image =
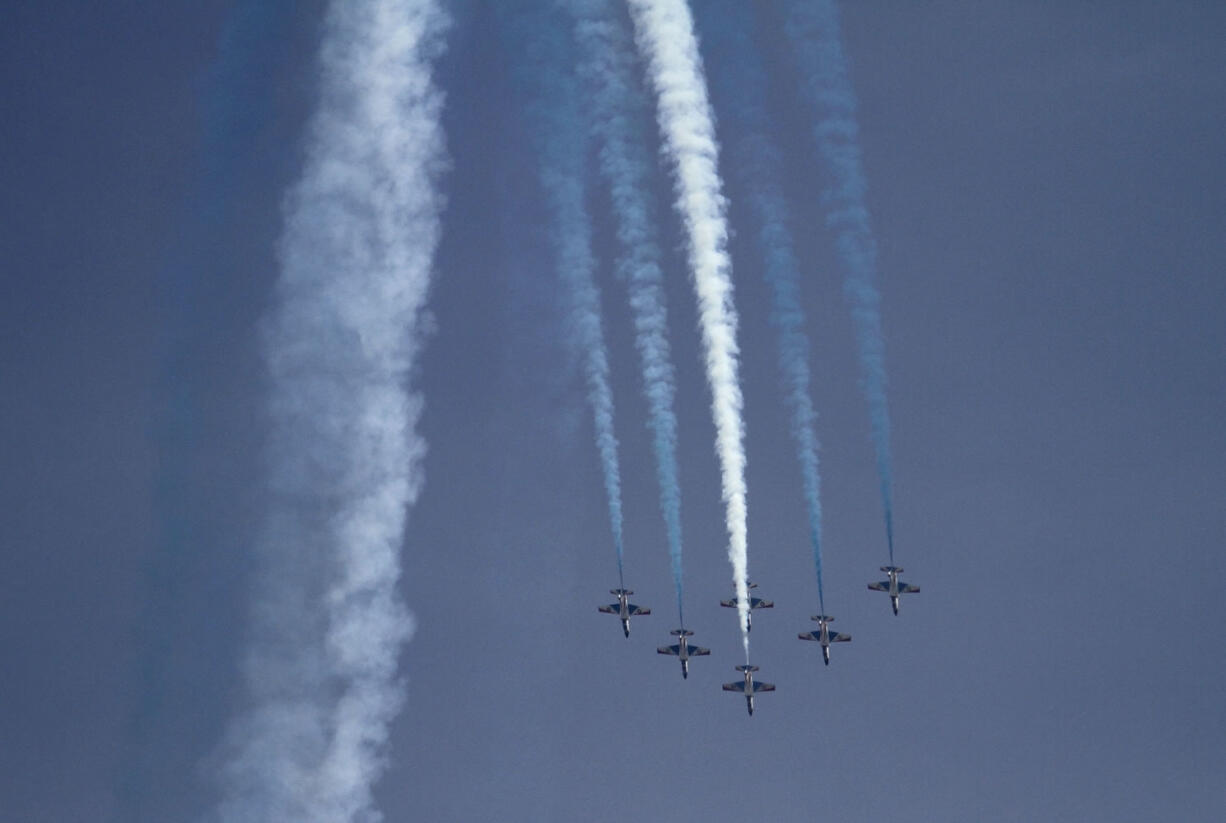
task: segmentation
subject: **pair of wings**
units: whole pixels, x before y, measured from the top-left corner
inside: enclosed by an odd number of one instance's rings
[[[678,656],[682,653],[680,644],[673,644],[675,645],[658,647],[657,653]],[[710,649],[699,647],[692,645],[687,645],[687,657],[710,655]]]
[[[851,640],[851,635],[831,631],[827,634],[829,642],[847,642]],[[797,636],[801,639],[811,640],[820,642],[821,636],[817,630],[812,632],[801,633]]]
[[[900,582],[898,585],[898,591],[900,594],[905,593],[920,593],[920,587]],[[872,590],[885,592],[889,591],[889,581],[880,581],[875,583],[869,583],[868,588]]]
[[[627,604],[627,611],[629,616],[649,615],[651,612],[650,608],[646,608],[631,604]],[[610,605],[598,607],[599,612],[610,614],[620,614],[619,604],[608,604]]]
[[[757,597],[748,598],[749,604],[749,608],[753,609],[762,608],[774,608],[773,602]],[[728,600],[721,600],[721,606],[731,608],[737,608],[737,599],[730,599]]]
[[[776,690],[776,685],[762,682],[754,680],[749,693],[769,692]],[[723,690],[746,694],[746,685],[744,681],[728,683],[722,685]]]

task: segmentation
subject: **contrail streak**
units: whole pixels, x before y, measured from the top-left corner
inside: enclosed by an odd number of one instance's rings
[[[730,262],[726,249],[727,231],[722,185],[718,172],[718,147],[691,15],[684,0],[629,0],[640,52],[646,56],[651,80],[657,95],[657,117],[667,151],[674,164],[676,206],[686,224],[692,283],[697,297],[716,432],[731,563],[736,590],[743,645],[748,659],[747,514],[741,390],[738,377],[737,316],[733,302]]]
[[[786,404],[791,416],[791,431],[800,467],[820,604],[825,614],[822,566],[822,512],[820,498],[819,441],[815,428],[817,415],[811,397],[808,357],[810,341],[804,330],[806,320],[800,296],[799,271],[781,183],[783,163],[776,146],[766,137],[767,114],[764,103],[767,93],[767,79],[750,34],[753,26],[751,7],[739,0],[715,0],[702,4],[703,19],[711,24],[703,27],[704,45],[715,58],[711,61],[714,88],[724,91],[737,127],[731,131],[740,137],[730,146],[731,165],[748,195],[748,202],[758,222],[758,245],[765,262],[764,274],[772,292],[772,324],[776,327],[779,370]]]
[[[574,0],[569,4],[576,18],[576,38],[580,56],[579,71],[585,85],[593,130],[600,144],[600,169],[609,184],[622,251],[617,268],[629,285],[630,301],[652,434],[662,514],[665,524],[679,616],[684,627],[681,502],[676,454],[677,422],[674,410],[675,383],[667,332],[667,316],[657,234],[654,228],[650,178],[655,167],[637,125],[646,115],[635,80],[634,45],[626,28],[616,18],[612,0]]]
[[[891,566],[894,561],[892,489],[892,464],[880,300],[877,285],[877,249],[865,200],[866,183],[859,146],[855,99],[842,46],[837,5],[831,0],[798,0],[789,4],[787,29],[792,50],[803,77],[805,89],[818,111],[815,135],[821,157],[827,165],[833,180],[823,196],[827,225],[837,233],[837,248],[846,270],[844,290],[851,307],[856,333],[864,391],[868,402]]]
[[[431,59],[439,52],[445,19],[433,0],[334,0],[327,11],[320,62],[320,102],[310,125],[304,174],[286,198],[280,277],[263,339],[270,384],[268,513],[257,553],[258,570],[245,674],[249,707],[229,728],[217,819],[233,823],[379,821],[371,790],[384,768],[389,723],[403,703],[403,685],[396,677],[398,653],[414,626],[397,590],[406,510],[419,494],[424,443],[415,431],[421,399],[406,390],[406,378],[420,343],[417,327],[438,236],[440,202],[434,183],[444,161],[439,120],[442,101],[431,80]]]
[[[540,159],[539,176],[549,212],[558,270],[569,300],[568,338],[579,354],[593,417],[596,444],[601,464],[613,540],[617,554],[619,581],[623,589],[623,520],[618,445],[614,428],[614,405],[610,383],[610,366],[602,325],[600,294],[594,278],[595,264],[591,247],[591,226],[586,204],[585,168],[586,132],[579,111],[578,89],[573,74],[573,53],[561,20],[553,18],[533,0],[505,2],[499,8],[515,10],[510,27],[518,47],[528,53],[531,62],[522,67],[524,84],[529,88],[532,131]]]

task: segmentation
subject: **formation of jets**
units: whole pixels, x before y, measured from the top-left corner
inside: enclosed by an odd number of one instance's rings
[[[674,644],[657,647],[658,654],[676,656],[681,664],[683,678],[688,679],[690,658],[710,655],[710,650],[692,644],[687,640],[695,633],[683,627],[669,632],[678,640]],[[775,685],[753,679],[753,675],[760,667],[745,663],[734,668],[743,674],[743,680],[724,684],[722,689],[745,696],[749,716],[754,714],[754,695],[775,690]],[[831,630],[829,625],[835,618],[820,613],[810,618],[818,624],[817,630],[798,633],[798,639],[817,642],[822,650],[824,664],[829,665],[831,644],[852,640],[850,635]],[[885,592],[890,596],[893,613],[898,615],[900,594],[920,593],[920,587],[900,581],[898,575],[903,572],[903,568],[891,565],[880,567],[888,576],[887,580],[868,583],[868,589]],[[628,602],[633,591],[622,588],[609,590],[617,597],[618,602],[598,607],[599,612],[616,615],[620,619],[625,637],[629,637],[629,626],[631,617],[651,614],[651,609]],[[774,602],[755,596],[749,596],[748,601],[751,616],[753,610],[773,608]],[[720,600],[720,606],[731,608],[738,607],[737,599]],[[748,588],[757,589],[757,583],[748,583]],[[747,620],[747,630],[751,629],[751,620]]]

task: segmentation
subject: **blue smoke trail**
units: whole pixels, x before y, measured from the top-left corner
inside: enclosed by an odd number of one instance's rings
[[[579,110],[578,88],[572,70],[575,56],[561,17],[534,0],[498,3],[497,12],[506,17],[508,39],[529,57],[516,67],[529,95],[529,117],[540,163],[539,175],[551,219],[558,269],[570,302],[568,339],[580,352],[604,480],[612,535],[617,555],[619,580],[623,589],[623,521],[619,464],[607,348],[603,336],[599,290],[595,282],[590,220],[587,212],[585,178],[586,132]]]
[[[667,315],[650,180],[654,167],[640,124],[650,121],[643,90],[637,85],[634,46],[626,20],[617,17],[611,0],[575,0],[569,5],[576,18],[576,39],[581,57],[579,69],[590,111],[593,132],[600,144],[600,169],[610,188],[622,253],[618,263],[618,274],[628,281],[635,333],[649,413],[648,424],[652,433],[662,514],[665,524],[679,616],[684,628],[681,503],[676,454],[677,422],[674,410],[675,383],[667,332]]]
[[[158,460],[153,496],[156,531],[141,593],[139,685],[134,691],[128,718],[128,749],[120,757],[120,783],[113,820],[128,822],[180,817],[171,804],[186,794],[194,765],[213,741],[217,708],[199,693],[201,679],[232,664],[229,634],[209,607],[227,596],[239,558],[231,536],[239,517],[235,486],[211,463],[212,443],[232,437],[215,398],[233,396],[232,386],[221,384],[240,370],[221,351],[241,337],[244,320],[234,309],[242,291],[226,273],[241,268],[230,243],[221,239],[232,225],[255,168],[271,164],[261,137],[269,129],[276,100],[276,75],[288,60],[297,7],[291,0],[241,0],[227,13],[212,62],[197,81],[199,148],[172,252],[160,271],[157,296],[162,319],[157,347],[161,355],[155,387],[154,443]],[[238,478],[247,467],[231,465],[225,471]]]
[[[877,288],[877,249],[865,200],[866,183],[859,146],[855,99],[842,46],[837,5],[833,0],[797,0],[788,5],[787,33],[804,81],[804,88],[819,111],[815,134],[820,154],[828,167],[833,180],[823,195],[827,226],[837,232],[837,249],[846,269],[844,290],[851,307],[858,345],[864,392],[868,402],[891,566],[895,562],[892,502],[892,466],[883,338],[880,313],[880,295]]]
[[[764,105],[768,82],[750,35],[753,24],[751,7],[737,0],[716,0],[700,5],[704,50],[710,55],[706,63],[716,91],[722,91],[735,126],[728,156],[758,223],[758,245],[765,261],[764,276],[772,291],[771,320],[777,331],[778,361],[786,404],[791,416],[791,431],[801,471],[821,612],[825,614],[822,569],[822,513],[820,499],[819,442],[815,428],[817,415],[811,398],[808,353],[810,347],[799,290],[799,267],[786,217],[785,199],[780,184],[783,162],[776,147],[765,135],[767,116]]]

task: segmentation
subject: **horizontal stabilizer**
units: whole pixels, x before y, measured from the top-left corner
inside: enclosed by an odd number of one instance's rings
[[[681,629],[677,629],[672,631],[671,629],[670,634],[674,636],[684,637],[693,636],[694,632],[689,630]]]
[[[810,618],[812,621],[829,623],[834,621],[834,617],[826,615],[815,615]]]
[[[892,571],[896,573],[901,573],[905,570],[901,567],[895,566],[882,566],[880,570],[888,573]]]
[[[758,671],[759,667],[755,665],[746,664],[742,664],[735,667],[734,668],[739,671],[744,672],[749,672]]]
[[[628,596],[634,594],[633,590],[623,589],[614,589],[609,592],[615,595],[619,595],[623,594]]]

